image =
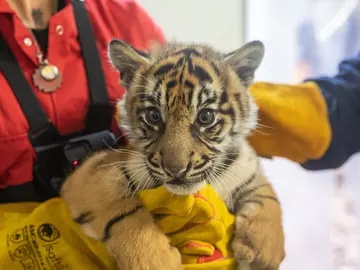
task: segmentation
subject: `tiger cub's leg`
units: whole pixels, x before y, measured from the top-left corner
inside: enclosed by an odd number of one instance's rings
[[[237,199],[236,212],[236,229],[234,237],[232,241],[232,247],[234,255],[240,265],[240,269],[261,270],[259,269],[274,270],[279,269],[280,264],[283,260],[285,256],[284,245],[284,237],[282,225],[281,209],[275,193],[272,187],[265,177],[258,171],[248,182],[242,190],[237,190],[236,195]]]
[[[89,236],[103,242],[109,252],[116,261],[119,269],[136,270],[156,270],[181,269],[181,259],[179,251],[170,245],[168,239],[156,226],[150,213],[142,207],[140,201],[127,191],[128,185],[126,177],[122,171],[117,167],[109,165],[126,160],[126,155],[113,152],[104,152],[95,154],[81,165],[66,181],[62,188],[61,194],[67,204],[73,219],[82,226],[84,232]]]

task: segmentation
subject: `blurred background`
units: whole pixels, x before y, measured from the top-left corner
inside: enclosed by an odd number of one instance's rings
[[[168,40],[175,39],[181,41],[208,43],[225,52],[233,50],[250,40],[259,39],[264,42],[266,49],[265,58],[256,75],[256,80],[279,83],[296,83],[312,76],[323,75],[333,75],[337,70],[337,65],[342,59],[353,55],[360,51],[360,0],[186,0],[138,0],[162,28]],[[280,270],[360,270],[360,221],[360,158],[358,154],[348,161],[343,167],[336,171],[308,172],[293,163],[283,159],[263,160],[265,171],[276,189],[283,207],[287,256]]]

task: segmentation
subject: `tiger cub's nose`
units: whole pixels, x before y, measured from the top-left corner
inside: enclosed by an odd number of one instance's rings
[[[166,172],[168,174],[173,177],[179,178],[183,178],[186,175],[187,171],[187,166],[185,166],[182,164],[175,163],[173,164],[164,164],[164,169]]]

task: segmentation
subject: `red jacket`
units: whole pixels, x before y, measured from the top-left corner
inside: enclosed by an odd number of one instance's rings
[[[58,67],[63,77],[62,86],[54,92],[47,94],[40,91],[34,86],[31,77],[38,65],[34,43],[30,44],[24,40],[32,37],[28,30],[10,8],[5,0],[0,0],[0,33],[4,36],[19,62],[24,73],[43,109],[47,114],[50,120],[62,134],[70,133],[81,130],[84,125],[84,120],[88,104],[88,92],[85,72],[82,59],[75,20],[71,4],[67,4],[66,7],[52,17],[49,23],[49,47],[47,56],[50,62]],[[124,92],[123,88],[119,86],[119,76],[109,63],[107,56],[107,45],[110,40],[115,37],[126,41],[139,49],[147,49],[152,40],[164,41],[162,33],[146,13],[135,1],[127,0],[90,0],[85,2],[97,41],[97,45],[105,76],[111,102],[118,100]],[[35,158],[35,153],[28,139],[27,132],[29,128],[27,121],[14,95],[2,73],[0,71],[0,188],[12,185],[16,185],[32,181],[33,162]]]

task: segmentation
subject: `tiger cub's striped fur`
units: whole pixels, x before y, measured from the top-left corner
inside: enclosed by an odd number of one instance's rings
[[[222,54],[207,46],[172,43],[164,45],[156,45],[149,54],[138,51],[129,45],[119,40],[113,40],[109,46],[109,54],[111,61],[120,73],[122,83],[128,91],[119,103],[121,122],[128,133],[133,149],[125,149],[105,161],[101,158],[103,164],[116,163],[117,167],[111,166],[101,168],[99,175],[93,176],[92,170],[100,163],[95,161],[91,166],[92,159],[98,159],[97,154],[66,181],[62,193],[74,217],[81,217],[87,213],[87,218],[82,218],[84,229],[89,235],[104,241],[120,265],[124,267],[124,260],[135,262],[137,258],[146,261],[147,267],[143,265],[125,265],[125,269],[173,269],[180,268],[179,256],[169,245],[165,237],[156,228],[147,213],[136,199],[126,197],[127,193],[142,189],[163,185],[171,192],[178,194],[188,194],[196,192],[207,183],[212,184],[231,210],[236,214],[236,229],[232,242],[233,254],[243,269],[278,269],[284,257],[284,239],[281,221],[281,211],[279,203],[271,186],[263,175],[256,154],[246,141],[246,137],[252,129],[256,127],[257,117],[257,108],[248,90],[248,86],[252,83],[254,74],[263,57],[264,49],[261,42],[254,41],[229,54]],[[84,185],[94,189],[90,199],[85,195],[73,199],[75,193],[72,182],[81,183],[82,178]],[[137,247],[145,245],[153,240],[159,249],[167,255],[167,260],[160,260],[155,249],[139,249],[123,253],[122,249],[129,251],[131,246]],[[146,225],[136,233],[124,230],[142,222]],[[113,179],[107,176],[115,173],[117,178]],[[104,179],[99,180],[102,174]]]

